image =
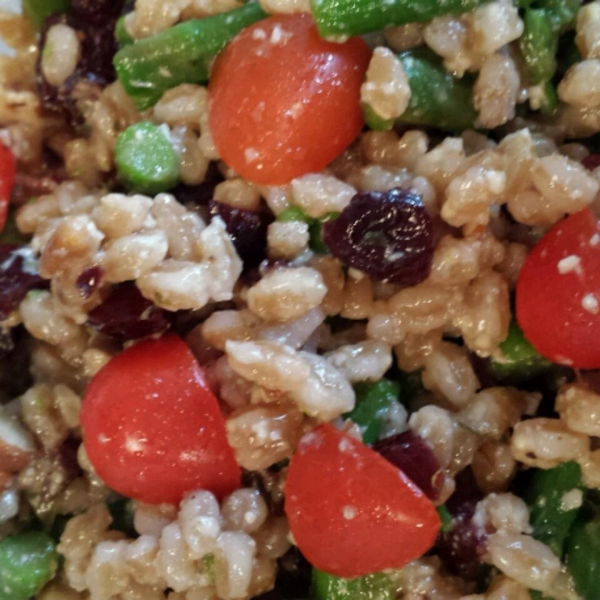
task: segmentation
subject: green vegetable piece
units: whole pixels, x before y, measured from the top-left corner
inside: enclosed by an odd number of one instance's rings
[[[436,508],[441,521],[441,529],[443,533],[449,532],[451,528],[453,518],[445,505],[441,505]]]
[[[118,43],[121,48],[129,45],[135,42],[134,38],[130,35],[125,26],[125,16],[121,16],[117,21],[115,27],[115,37]]]
[[[390,579],[384,573],[377,573],[350,580],[333,576],[313,568],[312,575],[311,598],[316,600],[392,600],[395,596],[395,587]]]
[[[276,220],[280,222],[301,221],[306,223],[310,225],[314,222],[314,219],[308,216],[303,210],[298,207],[294,206],[289,206],[281,212],[277,217]]]
[[[373,131],[388,131],[392,129],[395,121],[394,119],[385,119],[381,117],[366,103],[362,103],[363,114],[366,125]]]
[[[118,138],[115,155],[115,159],[119,175],[122,181],[133,191],[152,195],[169,190],[178,182],[180,167],[180,159],[162,130],[150,122],[141,122],[127,128]]]
[[[134,509],[135,505],[134,501],[129,498],[124,497],[120,497],[117,499],[108,503],[108,508],[112,518],[111,529],[124,532],[129,537],[138,537],[134,526]]]
[[[41,532],[32,531],[27,533],[17,534],[6,538],[0,542],[0,600],[27,600],[38,592],[54,575],[57,569],[58,559],[54,543],[50,537]]]
[[[398,122],[434,127],[454,131],[458,131],[473,128],[477,117],[477,113],[473,105],[473,93],[472,86],[466,78],[459,80],[446,72],[442,64],[428,53],[417,51],[403,53],[399,56],[409,80],[411,95],[408,108],[398,120]]]
[[[537,85],[551,80],[557,68],[556,56],[558,45],[558,36],[554,29],[549,13],[541,9],[526,9],[524,16],[524,32],[519,41],[520,49],[526,64],[529,77],[532,84]]]
[[[600,517],[597,516],[588,522],[578,521],[573,528],[567,544],[566,555],[566,563],[575,583],[576,591],[585,600],[598,600],[600,596]]]
[[[363,432],[363,442],[368,445],[378,441],[383,426],[386,413],[391,405],[399,401],[400,384],[386,379],[382,379],[376,383],[360,383],[355,386],[356,400],[355,408],[344,416],[360,426]]]
[[[211,61],[218,52],[236,35],[243,29],[266,16],[258,4],[253,2],[231,11],[202,19],[193,19],[174,26],[153,36],[138,41],[121,49],[114,57],[114,64],[119,78],[125,89],[134,101],[138,109],[144,110],[155,104],[166,91],[183,83],[202,83],[208,80]]]
[[[530,505],[530,523],[533,528],[533,536],[538,540],[548,545],[558,557],[562,558],[565,541],[577,516],[579,509],[565,510],[564,501],[564,495],[574,490],[584,491],[582,483],[580,466],[574,462],[566,462],[552,469],[544,470],[540,469],[536,470],[526,494],[527,499]]]
[[[552,363],[538,353],[525,337],[516,320],[513,320],[510,325],[507,338],[499,345],[504,360],[490,360],[490,366],[493,373],[499,380],[516,382],[530,379],[552,368]]]
[[[536,4],[541,8],[546,10],[554,32],[558,33],[566,29],[574,26],[578,10],[581,6],[581,0],[539,0]]]
[[[26,17],[31,24],[36,29],[40,29],[42,26],[45,19],[50,16],[56,14],[66,13],[70,7],[70,0],[23,0],[23,10]]]
[[[328,221],[336,218],[341,214],[338,212],[330,212],[322,217],[313,221],[313,222],[309,227],[310,238],[309,245],[312,250],[317,254],[325,254],[329,253],[329,248],[324,244],[322,233],[323,224]]]
[[[558,107],[558,98],[556,90],[554,86],[551,82],[546,82],[543,89],[544,93],[542,99],[540,107],[540,113],[545,116],[550,117],[555,115],[557,111]]]
[[[483,3],[486,0],[446,0],[442,3],[438,0],[311,0],[311,10],[319,31],[323,37],[338,35],[356,35],[379,30],[392,25],[400,25],[415,22],[426,22],[436,17],[451,14],[459,14],[470,11]]]
[[[0,234],[0,243],[13,244],[23,244],[28,243],[30,236],[26,236],[25,234],[21,233],[16,224],[16,211],[12,207],[10,208],[4,228]]]

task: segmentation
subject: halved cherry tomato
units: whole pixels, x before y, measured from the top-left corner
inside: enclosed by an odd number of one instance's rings
[[[310,563],[318,569],[339,577],[352,578],[391,568],[399,568],[424,554],[433,544],[440,527],[440,519],[432,503],[402,472],[371,449],[349,436],[325,423],[303,437],[290,464],[285,490],[286,500],[285,509],[295,541]]]
[[[82,406],[81,419],[84,432],[84,444],[92,465],[109,487],[126,496],[150,503],[178,503],[186,492],[197,489],[207,489],[221,497],[240,487],[240,471],[226,437],[225,424],[216,399],[209,390],[202,371],[184,342],[173,334],[160,339],[142,342],[125,350],[99,371],[88,386]]]
[[[270,17],[243,30],[218,57],[213,69],[210,82],[210,130],[222,159],[243,177],[260,184],[281,185],[300,175],[322,169],[346,148],[357,136],[363,124],[360,102],[360,88],[370,59],[370,50],[360,38],[353,38],[342,44],[328,42],[320,37],[309,14],[296,14]]]
[[[15,183],[16,163],[13,153],[5,145],[0,144],[0,231],[2,231],[5,225],[7,217],[11,193]]]
[[[516,303],[517,319],[526,337],[537,350],[553,362],[579,368],[588,369],[600,367],[600,223],[589,208],[568,217],[554,226],[531,251],[520,273],[516,291]]]

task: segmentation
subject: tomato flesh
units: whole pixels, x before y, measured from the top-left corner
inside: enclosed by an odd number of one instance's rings
[[[517,319],[526,337],[541,354],[556,363],[584,369],[600,368],[600,223],[589,208],[568,217],[553,227],[532,250],[520,272],[516,292],[516,303]]]
[[[399,568],[424,554],[433,544],[440,527],[439,517],[431,501],[399,470],[371,449],[328,424],[317,427],[302,439],[291,461],[285,488],[286,510],[293,536],[300,550],[315,568],[340,577],[353,578],[391,568]]]
[[[202,371],[184,342],[176,336],[170,335],[160,339],[144,341],[129,348],[114,358],[97,373],[88,386],[82,406],[81,417],[86,451],[93,467],[109,487],[126,496],[149,503],[178,503],[187,491],[206,489],[221,497],[240,487],[240,471],[226,437],[225,424],[216,399],[209,390]]]
[[[342,44],[328,42],[320,37],[309,14],[295,14],[270,17],[243,30],[218,57],[211,75],[209,124],[216,146],[223,160],[243,177],[259,184],[282,185],[303,174],[322,170],[354,140],[362,128],[363,120],[360,104],[360,88],[370,59],[370,50],[360,38],[353,38]]]
[[[10,149],[0,144],[0,231],[2,231],[6,222],[11,193],[15,183],[16,167],[16,163],[15,158]]]

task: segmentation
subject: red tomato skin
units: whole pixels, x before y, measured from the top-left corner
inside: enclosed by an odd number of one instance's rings
[[[144,341],[129,348],[114,358],[97,373],[88,386],[82,406],[81,419],[84,435],[84,445],[91,463],[100,477],[114,490],[126,496],[151,504],[165,503],[178,504],[186,492],[198,489],[208,489],[220,498],[240,487],[241,473],[226,437],[225,423],[216,399],[209,390],[202,371],[184,342],[174,334],[159,339]]]
[[[325,572],[344,578],[353,578],[391,568],[399,568],[424,554],[434,543],[440,527],[439,517],[433,505],[420,490],[399,470],[371,449],[328,424],[317,427],[302,439],[290,464],[285,490],[286,503],[285,508],[296,544],[312,565]]]
[[[319,36],[312,19],[308,13],[270,17],[243,30],[219,55],[213,69],[209,86],[210,95],[209,124],[217,148],[223,160],[241,176],[259,184],[282,185],[303,174],[322,170],[354,140],[364,124],[360,103],[360,89],[372,53],[361,38],[352,38],[343,44],[327,42]]]
[[[517,319],[526,337],[539,352],[553,362],[583,369],[600,368],[600,315],[585,309],[583,303],[585,295],[592,294],[600,303],[600,223],[589,208],[570,216],[555,225],[531,251],[520,272],[516,290],[516,313]],[[559,272],[558,262],[570,256],[578,257],[580,262],[576,267],[563,273]]]
[[[4,229],[7,217],[11,193],[15,183],[16,167],[16,163],[15,158],[10,149],[0,144],[0,232]]]

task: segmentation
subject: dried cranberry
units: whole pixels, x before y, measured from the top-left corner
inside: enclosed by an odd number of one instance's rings
[[[181,204],[192,210],[200,206],[207,206],[209,202],[213,199],[216,186],[225,180],[218,168],[217,162],[212,161],[209,166],[203,182],[194,186],[189,186],[182,184],[179,185],[170,192],[174,195]]]
[[[255,267],[265,258],[267,230],[268,226],[273,219],[268,213],[256,212],[240,209],[210,200],[209,205],[210,214],[222,218],[231,237],[237,252],[244,263],[245,269]]]
[[[590,154],[582,160],[582,165],[591,171],[599,167],[600,167],[600,154]]]
[[[151,302],[142,296],[137,287],[131,282],[114,287],[104,302],[90,312],[88,316],[88,324],[95,329],[107,336],[120,341],[136,339],[163,332],[169,327],[169,322],[165,311],[157,307]]]
[[[404,472],[423,492],[429,498],[434,501],[438,499],[443,485],[444,477],[439,464],[429,445],[417,434],[409,430],[408,431],[389,437],[375,443],[373,448],[387,460]]]
[[[98,21],[109,20],[119,16],[121,13],[124,2],[112,0],[71,0],[71,7],[75,15],[83,19],[90,19]]]
[[[0,320],[5,319],[20,303],[29,291],[33,289],[45,289],[49,288],[49,282],[38,275],[37,262],[33,250],[25,246],[20,246],[9,244],[0,244]]]
[[[323,227],[323,239],[332,254],[346,264],[363,271],[380,281],[395,283],[405,287],[418,284],[428,276],[433,258],[434,241],[432,220],[419,195],[411,191],[396,188],[386,192],[365,192],[355,195],[350,203],[337,219],[326,222]]]
[[[76,286],[80,291],[82,298],[87,299],[97,290],[101,281],[104,272],[102,268],[96,265],[87,269],[80,274],[76,281]]]

